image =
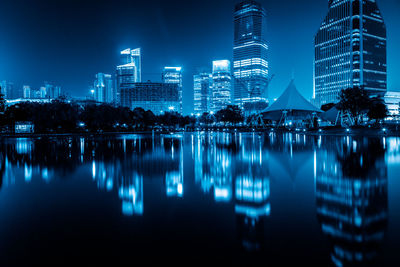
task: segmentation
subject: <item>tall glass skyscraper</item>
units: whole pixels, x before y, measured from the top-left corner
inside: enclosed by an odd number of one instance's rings
[[[231,82],[231,66],[229,60],[219,60],[213,61],[212,80],[213,83],[212,88],[212,106],[211,111],[217,112],[222,109],[226,108],[226,106],[231,104],[231,90],[232,86]]]
[[[99,102],[106,103],[113,103],[114,101],[114,94],[112,77],[110,74],[98,73],[94,82],[94,91],[95,89],[94,96],[95,100]]]
[[[234,33],[233,72],[235,80],[234,83],[234,96],[235,104],[244,107],[245,103],[263,102],[267,101],[266,97],[268,84],[268,66],[267,55],[268,47],[266,39],[266,12],[260,3],[250,0],[246,0],[236,5],[234,15]]]
[[[116,85],[117,93],[116,91],[117,98],[117,102],[120,103],[120,93],[122,89],[127,88],[131,88],[134,83],[141,82],[141,48],[133,49],[128,48],[120,52],[123,60],[123,65],[117,66],[116,75]]]
[[[194,113],[200,115],[211,110],[211,103],[212,97],[211,99],[212,81],[212,74],[207,72],[202,72],[194,76]]]
[[[179,103],[179,110],[176,110],[180,113],[182,113],[183,92],[182,87],[183,89],[182,76],[182,68],[180,67],[164,67],[164,69],[162,75],[162,79],[163,83],[172,84],[176,84],[178,85]]]
[[[386,29],[384,21],[375,0],[329,0],[329,10],[327,15],[319,29],[315,37],[314,82],[314,89],[313,96],[317,105],[322,105],[328,103],[334,103],[338,102],[338,97],[341,90],[354,86],[362,87],[369,92],[371,96],[377,96],[382,97],[385,93],[387,89],[386,50]]]

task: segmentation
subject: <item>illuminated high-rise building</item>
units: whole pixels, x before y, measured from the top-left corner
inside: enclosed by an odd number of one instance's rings
[[[209,112],[211,108],[211,103],[212,77],[211,73],[205,72],[201,72],[201,73],[194,75],[194,113],[200,115],[204,113],[205,112]]]
[[[44,86],[46,89],[46,97],[52,99],[56,99],[60,97],[61,95],[61,88],[60,86],[56,86],[51,83],[47,82],[44,82]]]
[[[162,75],[162,79],[163,83],[172,84],[176,84],[178,85],[179,103],[179,110],[176,110],[180,113],[182,113],[183,92],[182,73],[182,68],[180,67],[164,67],[164,69]]]
[[[117,101],[120,102],[120,91],[123,89],[131,88],[134,83],[142,82],[141,73],[141,48],[133,49],[128,48],[120,52],[123,60],[123,65],[117,66],[116,75],[116,87],[117,91],[116,93]]]
[[[266,37],[266,12],[260,3],[250,0],[246,0],[236,5],[234,15],[234,37],[233,68],[233,74],[235,79],[234,84],[234,96],[235,104],[244,107],[246,103],[263,102],[267,101],[266,96],[268,84],[268,64],[267,57],[268,47]]]
[[[368,91],[371,97],[377,96],[382,97],[385,93],[387,89],[386,44],[386,29],[384,21],[377,5],[376,0],[330,0],[328,13],[321,25],[315,37],[314,80],[314,88],[313,97],[316,105],[322,105],[328,103],[337,103],[341,90],[351,87],[361,87]]]
[[[230,60],[217,60],[213,61],[212,80],[212,106],[211,111],[216,112],[220,110],[225,108],[232,103],[231,98],[231,92],[232,84],[231,77]]]
[[[94,97],[97,102],[108,103],[113,103],[114,101],[114,94],[112,76],[109,74],[99,73],[95,76],[96,78],[94,82],[94,88],[95,92],[94,93]]]
[[[31,87],[28,85],[24,85],[23,88],[23,98],[28,99],[32,98],[31,97]]]
[[[47,97],[47,94],[46,87],[42,86],[41,88],[40,86],[39,93],[39,98],[43,98],[42,99]]]
[[[1,88],[1,92],[4,96],[5,99],[15,99],[20,97],[20,96],[19,92],[16,92],[15,88],[13,83],[8,81],[2,81],[0,84]]]

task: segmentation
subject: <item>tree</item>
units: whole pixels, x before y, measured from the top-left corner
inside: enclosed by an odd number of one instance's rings
[[[217,121],[226,123],[229,122],[235,124],[239,123],[244,121],[244,116],[241,109],[238,106],[234,105],[228,105],[226,108],[218,111],[215,116],[217,120]]]
[[[363,88],[357,87],[352,87],[354,88],[349,88],[342,90],[339,97],[340,101],[338,107],[339,110],[349,112],[355,120],[355,124],[358,125],[361,118],[364,114],[368,112],[370,101],[368,94]]]
[[[377,123],[385,119],[388,115],[388,110],[385,104],[381,98],[375,98],[370,101],[370,105],[369,110],[367,114],[370,120],[376,120],[376,124]]]

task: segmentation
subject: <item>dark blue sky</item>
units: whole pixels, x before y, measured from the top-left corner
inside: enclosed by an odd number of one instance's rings
[[[0,0],[0,80],[9,80],[14,82],[17,87],[27,84],[37,88],[46,80],[59,84],[73,96],[85,96],[96,72],[115,73],[115,66],[119,64],[119,51],[126,48],[142,47],[143,80],[160,81],[162,66],[173,65],[183,66],[184,71],[184,112],[190,112],[193,104],[193,88],[192,75],[198,67],[211,67],[211,61],[217,59],[231,59],[233,39],[233,7],[239,1],[229,0],[176,1],[172,0],[121,1],[57,0]],[[313,50],[313,37],[327,11],[328,0],[260,0],[267,10],[270,72],[276,75],[269,88],[269,99],[277,98],[286,87],[293,74],[300,92],[308,99],[312,96]],[[388,29],[388,90],[400,90],[400,0],[379,0],[378,4],[383,14]]]

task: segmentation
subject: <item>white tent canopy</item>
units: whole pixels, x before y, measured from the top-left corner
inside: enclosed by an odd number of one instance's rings
[[[293,79],[287,88],[279,98],[270,106],[263,111],[266,118],[278,120],[278,119],[282,118],[283,114],[290,116],[298,117],[302,117],[306,118],[308,115],[312,115],[314,113],[322,113],[322,111],[316,107],[304,98],[297,90]]]

